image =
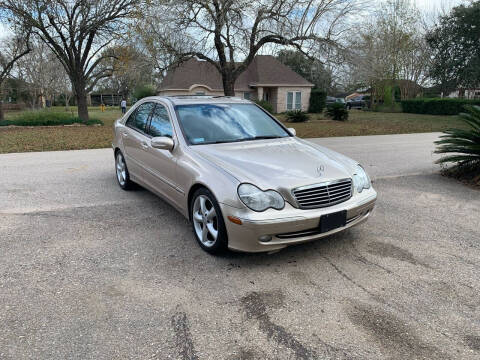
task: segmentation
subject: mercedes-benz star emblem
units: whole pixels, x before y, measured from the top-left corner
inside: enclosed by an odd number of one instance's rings
[[[322,176],[325,170],[325,166],[323,165],[318,165],[316,168],[316,170],[318,177]]]

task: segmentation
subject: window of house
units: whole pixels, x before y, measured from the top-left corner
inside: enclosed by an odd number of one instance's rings
[[[250,100],[251,98],[251,93],[249,92],[244,92],[244,99]]]
[[[295,109],[297,110],[301,110],[301,92],[296,92],[295,95]]]
[[[196,95],[205,95],[205,92],[203,91],[199,91],[194,94]]]
[[[301,92],[287,92],[287,110],[301,110]]]

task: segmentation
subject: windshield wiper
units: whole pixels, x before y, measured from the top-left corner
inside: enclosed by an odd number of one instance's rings
[[[264,139],[268,139],[283,138],[283,136],[254,136],[256,137],[243,138],[239,139],[223,140],[204,142],[202,142],[194,144],[195,145],[217,144],[226,143],[230,143],[247,141]]]
[[[223,140],[213,141],[197,143],[195,145],[215,144],[227,143],[238,142],[240,142],[246,140],[244,139],[235,139],[231,140]]]
[[[272,135],[268,136],[269,135],[265,136],[257,136],[243,139],[243,141],[256,140],[267,139],[271,139],[282,138],[282,136],[276,136]]]

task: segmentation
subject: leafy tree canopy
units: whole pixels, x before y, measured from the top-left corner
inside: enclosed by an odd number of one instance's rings
[[[454,8],[451,13],[441,18],[440,23],[431,31],[427,35],[427,42],[434,52],[432,59],[432,64],[430,75],[441,85],[443,90],[459,87],[461,88],[478,87],[480,82],[480,1],[476,1],[467,6],[463,5]]]
[[[318,60],[309,58],[306,55],[299,51],[287,50],[282,50],[277,54],[277,59],[310,82],[317,88],[322,90],[329,91],[332,83],[332,76],[325,68],[323,64]]]

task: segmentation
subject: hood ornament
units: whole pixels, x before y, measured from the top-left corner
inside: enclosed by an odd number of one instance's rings
[[[316,168],[316,172],[318,177],[320,177],[324,174],[325,168],[325,166],[323,165],[318,165]]]

